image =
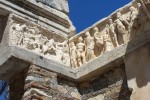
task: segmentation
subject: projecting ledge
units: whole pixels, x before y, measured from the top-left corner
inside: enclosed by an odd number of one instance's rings
[[[70,66],[66,66],[58,62],[54,61],[42,56],[43,55],[37,54],[35,53],[26,49],[20,48],[22,47],[13,46],[9,47],[9,54],[12,54],[8,56],[7,57],[7,58],[12,57],[19,58],[19,59],[29,63],[37,65],[41,67],[57,73],[60,75],[62,75],[67,78],[69,78],[75,81],[81,81],[88,80],[93,76],[100,74],[106,70],[113,67],[123,63],[123,56],[128,53],[133,51],[138,48],[148,43],[149,43],[150,37],[150,36],[147,31],[146,33],[141,35],[131,42],[129,42],[129,43],[116,48],[113,50],[109,52],[104,53],[103,55],[99,57],[94,60],[93,60],[77,69],[71,69],[71,67]],[[5,58],[4,56],[0,56],[3,58]],[[4,48],[7,49],[8,49],[8,48]],[[3,51],[5,50],[0,50]],[[6,49],[5,51],[7,51]],[[11,49],[11,53],[10,51]]]

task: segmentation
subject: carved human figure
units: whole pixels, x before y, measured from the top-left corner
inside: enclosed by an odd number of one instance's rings
[[[101,55],[104,51],[104,42],[103,44],[104,40],[103,42],[103,37],[100,33],[97,27],[94,27],[94,36],[96,45],[99,49],[99,54]]]
[[[54,40],[55,39],[49,39],[51,40],[47,40],[45,44],[45,45],[42,46],[42,51],[44,55],[55,55],[56,49],[56,44]]]
[[[91,36],[88,30],[85,34],[86,39],[85,37],[86,52],[86,61],[90,61],[90,60],[95,58],[96,57],[94,53],[94,48],[95,44],[94,37]]]
[[[109,19],[109,32],[110,38],[112,42],[114,47],[117,47],[118,46],[118,42],[117,37],[115,30],[115,26],[112,19]]]
[[[23,34],[22,33],[26,31],[25,28],[26,27],[28,27],[26,25],[16,24],[18,23],[13,23],[12,27],[11,25],[11,31],[10,29],[11,34],[10,38],[11,36],[11,42],[16,45],[21,45],[22,40],[23,36]]]
[[[41,51],[41,47],[40,49],[41,43],[40,42],[41,34],[39,34],[39,32],[38,28],[34,27],[29,27],[27,31],[27,32],[24,33],[23,43],[23,47],[27,48],[28,49],[32,50],[38,53],[42,52]]]
[[[40,53],[41,53],[42,50],[41,47],[42,46],[41,39],[42,36],[41,35],[39,32],[40,32],[38,28],[36,27],[33,27],[29,28],[29,33],[31,37],[30,39],[34,39],[32,40],[34,41],[29,44],[33,45],[34,49],[35,52]]]
[[[65,42],[59,43],[59,46],[62,46],[62,50],[63,54],[61,59],[63,64],[70,66],[70,58],[69,53],[68,40],[63,41]]]
[[[26,26],[24,33],[23,31],[23,36],[21,46],[23,46],[25,48],[29,49],[33,49],[33,47],[31,47],[30,43],[33,43],[34,41],[35,40],[31,39],[31,36],[29,32],[29,28],[27,27]]]
[[[144,30],[144,26],[147,20],[147,16],[145,11],[144,11],[142,6],[141,3],[139,3],[137,4],[138,8],[138,12],[137,19],[138,28],[140,33]]]
[[[77,62],[77,49],[74,42],[71,42],[70,45],[70,51],[71,65],[72,68],[77,68],[78,67]]]
[[[130,32],[129,37],[131,41],[134,37],[135,39],[137,28],[138,28],[137,25],[137,19],[136,21],[138,13],[137,9],[135,9],[135,8],[131,6],[129,9],[130,13],[129,20],[130,25],[129,32],[129,34]]]
[[[109,51],[111,51],[114,47],[111,40],[109,33],[109,26],[110,25],[106,24],[106,28],[104,36],[104,52]]]
[[[79,66],[82,66],[85,62],[86,64],[85,51],[85,43],[83,43],[83,38],[81,37],[78,38],[78,43],[76,44],[77,50],[77,57]]]
[[[130,21],[130,26],[132,26],[134,22],[137,17],[138,13],[137,9],[133,8],[135,7],[131,7],[129,8],[130,12],[130,19],[129,17]]]
[[[125,21],[125,19],[122,16],[120,12],[117,12],[117,19],[114,22],[116,27],[116,31],[117,31],[118,44],[121,45],[127,42],[128,41],[128,31],[126,31],[126,28],[125,25],[127,26],[128,25],[128,22],[127,21]],[[126,23],[126,24],[125,24]]]
[[[34,39],[32,38],[33,34],[32,36],[32,31],[31,31],[29,26],[27,27],[24,28],[24,29],[22,41],[21,47],[22,46],[25,48],[32,50],[37,47],[35,46],[37,45],[32,44],[34,43]],[[34,32],[33,33],[34,35]]]

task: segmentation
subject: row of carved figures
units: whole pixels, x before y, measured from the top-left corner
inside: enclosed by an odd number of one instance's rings
[[[108,24],[106,24],[104,31],[100,32],[97,26],[93,28],[94,32],[92,36],[89,31],[89,30],[84,33],[84,36],[81,36],[77,39],[79,40],[75,40],[69,44],[70,46],[70,52],[71,64],[72,68],[76,68],[83,65],[84,64],[89,61],[96,58],[95,52],[99,51],[99,55],[98,56],[102,54],[107,51],[111,51],[114,48],[126,43],[132,39],[135,38],[138,31],[143,31],[145,20],[146,22],[146,16],[140,3],[137,3],[137,8],[136,8],[132,6],[129,9],[129,14],[127,15],[123,15],[119,12],[116,13],[116,20],[111,19],[111,17],[108,21]],[[97,47],[99,49],[94,49]]]
[[[65,41],[61,43],[59,42],[55,42],[55,40],[53,39],[48,39],[48,37],[43,35],[43,33],[41,33],[37,27],[30,26],[30,25],[14,23],[12,24],[10,32],[11,34],[10,39],[13,44],[18,45],[27,49],[34,51],[34,52],[42,54],[47,57],[61,62],[69,66],[71,62],[71,66],[74,68],[81,66],[85,63],[93,59],[107,51],[111,51],[114,48],[121,45],[126,43],[135,37],[137,33],[143,31],[144,25],[146,22],[147,17],[140,3],[139,4],[138,2],[136,7],[131,6],[130,8],[129,6],[129,12],[126,14],[122,14],[118,11],[116,14],[115,21],[114,18],[109,18],[103,31],[100,31],[98,27],[94,27],[93,29],[94,33],[91,34],[90,31],[86,31],[84,35],[79,37],[78,40],[73,40],[73,42],[69,43],[70,49],[70,55],[69,57],[68,41]]]
[[[22,24],[21,26],[21,24],[13,23],[12,27],[11,28],[10,34],[11,33],[10,39],[11,37],[11,42],[14,44],[22,47],[33,51],[39,54],[43,54],[44,55],[48,58],[58,61],[64,63],[62,64],[70,65],[69,56],[68,41],[65,41],[61,43],[59,42],[55,42],[54,39],[48,39],[47,37],[40,33],[39,29],[37,27],[27,26],[26,24]]]

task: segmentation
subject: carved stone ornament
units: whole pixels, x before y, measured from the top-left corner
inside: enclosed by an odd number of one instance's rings
[[[71,49],[70,53],[71,59],[71,64],[73,68],[76,68],[77,66],[81,66],[85,63],[87,63],[92,60],[99,56],[101,56],[104,52],[108,52],[118,47],[127,43],[132,40],[143,31],[147,20],[147,17],[146,12],[145,12],[141,3],[135,2],[137,3],[132,4],[124,9],[118,11],[114,13],[102,22],[99,23],[93,26],[82,32],[80,33],[78,37],[71,38],[70,42],[71,41],[75,41],[70,43]]]
[[[62,63],[68,66],[70,65],[69,49],[68,45],[68,41],[65,41],[61,43],[62,42],[57,42],[53,39],[50,39],[46,36],[42,34],[38,28],[38,27],[28,25],[24,24],[14,23],[11,25],[10,32],[10,40],[13,45],[16,45],[32,51],[36,53],[40,54],[50,59],[52,59]]]

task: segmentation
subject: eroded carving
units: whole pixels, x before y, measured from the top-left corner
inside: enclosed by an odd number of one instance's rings
[[[144,10],[142,5],[140,4],[142,3],[138,3],[138,5],[137,3],[138,9],[137,22],[139,30],[139,32],[143,32],[144,28],[144,26],[148,18],[145,11]]]
[[[104,42],[102,34],[100,34],[99,29],[96,27],[94,27],[94,33],[95,43],[98,48],[99,55],[101,55],[104,51]]]
[[[120,12],[117,12],[116,16],[117,18],[114,22],[116,26],[117,35],[118,39],[118,44],[121,45],[127,42],[128,40],[128,33],[127,29],[125,28],[127,28],[129,24],[128,23],[125,19],[123,15],[122,16]],[[126,27],[126,26],[127,26],[127,27]]]
[[[78,52],[74,42],[71,42],[70,45],[70,52],[71,64],[72,68],[77,68],[78,66],[77,60],[78,58],[77,52]]]
[[[79,35],[77,40],[76,36],[73,40],[70,40],[74,42],[73,43],[71,42],[71,60],[73,61],[71,61],[73,68],[75,68],[84,64],[99,56],[100,56],[105,52],[111,51],[112,50],[117,47],[127,43],[135,38],[140,33],[145,30],[145,24],[147,20],[147,16],[146,13],[140,3],[136,2],[137,3],[134,3],[130,6],[118,11],[112,15],[107,19],[103,21],[103,22],[96,25],[92,28],[88,29],[80,35]],[[77,57],[76,55],[77,53]]]
[[[85,40],[86,50],[86,60],[87,62],[90,61],[90,60],[95,58],[96,57],[94,53],[94,48],[95,44],[94,37],[91,36],[88,30],[85,34],[86,38],[83,40]]]
[[[109,32],[110,38],[112,42],[114,47],[117,47],[118,45],[117,35],[115,31],[115,26],[112,19],[109,19]]]
[[[85,43],[83,42],[83,38],[81,37],[78,38],[78,43],[76,44],[77,48],[77,57],[79,66],[81,66],[85,63],[86,63],[85,50]]]
[[[104,51],[106,52],[107,51],[111,51],[114,47],[110,37],[109,25],[107,24],[106,23],[106,28],[104,36]]]
[[[11,41],[13,44],[20,45],[22,41],[23,35],[22,33],[27,30],[25,30],[26,26],[24,25],[22,25],[15,23],[13,25],[12,23],[11,30]]]
[[[68,41],[60,42],[56,42],[53,38],[49,38],[46,36],[42,34],[42,31],[41,33],[38,27],[37,27],[25,24],[13,23],[10,29],[10,39],[12,44],[15,45],[19,46],[32,51],[36,53],[40,54],[50,59],[55,60],[64,64],[68,66],[70,66],[70,59],[69,52]]]

